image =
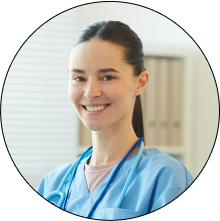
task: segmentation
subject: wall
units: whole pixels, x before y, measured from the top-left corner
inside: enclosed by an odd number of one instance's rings
[[[127,24],[135,31],[142,40],[143,43],[150,44],[162,45],[179,46],[184,46],[192,48],[196,48],[194,42],[186,35],[184,31],[175,24],[168,19],[161,15],[151,10],[142,7],[129,4],[119,3],[99,3],[97,4],[91,4],[87,5],[77,8],[79,11],[79,27],[82,28],[87,25],[94,22],[102,20],[118,20]]]
[[[210,68],[204,57],[202,53],[196,52],[195,71],[196,80],[195,91],[195,117],[194,115],[195,121],[195,171],[200,171],[207,159],[209,155],[214,144],[215,139],[218,125],[219,111],[218,96],[216,88],[215,81]]]

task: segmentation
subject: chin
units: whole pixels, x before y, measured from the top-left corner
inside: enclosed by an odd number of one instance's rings
[[[94,123],[92,124],[88,124],[84,123],[84,124],[87,128],[88,129],[91,131],[99,131],[103,129],[103,126],[101,125],[96,125],[98,124],[94,125]]]

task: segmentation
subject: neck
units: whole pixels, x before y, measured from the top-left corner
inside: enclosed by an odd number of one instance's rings
[[[113,128],[109,128],[104,131],[93,131],[92,133],[93,147],[93,153],[89,164],[92,165],[103,165],[123,158],[137,141],[138,139],[133,129],[132,125],[128,126],[124,126],[122,125]],[[129,157],[137,153],[139,149],[139,144],[135,149],[130,155]]]

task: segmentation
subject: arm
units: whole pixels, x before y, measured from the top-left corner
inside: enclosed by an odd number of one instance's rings
[[[184,190],[182,187],[178,186],[173,186],[175,187],[170,187],[170,188],[165,190],[156,201],[153,205],[150,211],[151,212],[160,208],[169,203],[181,194]]]

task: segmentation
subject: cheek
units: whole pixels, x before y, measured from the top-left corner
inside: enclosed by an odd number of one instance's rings
[[[126,93],[125,89],[123,85],[124,84],[116,84],[114,85],[109,86],[111,87],[106,87],[106,89],[104,93],[114,102],[116,103],[120,102]]]
[[[121,86],[121,91],[119,92],[118,90],[118,100],[119,104],[123,110],[127,111],[131,111],[130,110],[133,106],[133,101],[132,103],[134,96],[134,89],[133,85],[130,85],[126,84],[128,85],[125,84],[122,88]]]
[[[69,98],[74,106],[75,106],[78,100],[79,100],[80,95],[79,91],[81,90],[77,90],[75,86],[74,88],[71,84],[72,83],[69,83],[68,92],[68,94]]]
[[[121,107],[121,108],[130,109],[132,103],[133,93],[133,87],[129,86],[125,84],[121,85],[119,86],[121,87],[116,87],[114,91],[113,89],[114,99],[116,103],[117,101],[117,105]]]

